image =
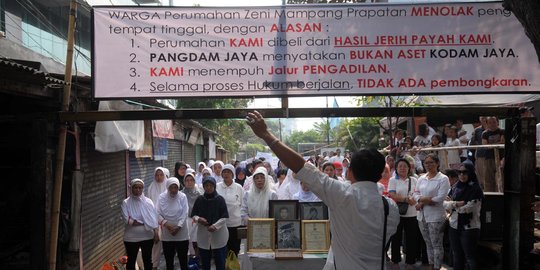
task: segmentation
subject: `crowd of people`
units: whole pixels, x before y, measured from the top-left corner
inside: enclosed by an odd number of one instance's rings
[[[463,121],[457,120],[453,123],[444,124],[441,131],[435,130],[426,123],[419,125],[417,134],[414,138],[407,136],[405,130],[397,129],[392,132],[392,141],[384,150],[395,159],[402,158],[414,160],[413,169],[414,173],[425,173],[426,169],[423,162],[428,154],[433,154],[437,155],[440,161],[440,170],[444,171],[448,169],[458,169],[461,163],[467,160],[475,165],[475,173],[477,174],[480,185],[484,191],[491,192],[503,192],[503,180],[502,167],[504,164],[504,151],[499,151],[498,162],[496,160],[495,148],[491,147],[478,148],[478,149],[471,148],[467,149],[466,146],[477,146],[482,145],[487,146],[497,144],[504,144],[504,130],[499,127],[499,121],[497,117],[491,116],[480,116],[478,120],[472,123],[473,131],[470,132],[463,128]],[[436,149],[443,147],[455,147],[461,146],[466,148],[458,149]]]
[[[238,228],[246,226],[249,218],[269,218],[269,201],[294,199],[304,202],[320,201],[292,171],[282,166],[275,169],[265,159],[255,159],[242,167],[238,161],[227,164],[218,160],[210,160],[198,163],[195,169],[183,162],[176,162],[172,178],[168,169],[161,167],[155,168],[153,182],[145,189],[143,180],[134,179],[130,185],[131,195],[122,203],[122,211],[125,222],[124,242],[128,258],[127,269],[134,269],[138,252],[140,248],[145,269],[156,269],[160,264],[161,253],[164,257],[167,269],[173,269],[176,255],[182,269],[188,269],[188,256],[199,257],[203,269],[210,269],[210,259],[214,258],[216,269],[224,269],[227,252],[232,250],[237,257],[240,250],[240,240],[238,236]],[[335,173],[335,168],[332,164],[332,170],[328,170],[329,175],[336,178],[341,176]]]
[[[477,256],[477,245],[480,235],[480,211],[485,191],[502,192],[503,182],[495,162],[494,150],[489,148],[467,149],[448,149],[440,152],[433,148],[474,145],[504,144],[504,131],[498,127],[499,122],[496,117],[480,117],[477,123],[473,124],[474,132],[468,135],[461,120],[444,126],[440,134],[426,124],[420,124],[418,135],[413,139],[405,135],[403,130],[393,131],[393,142],[386,149],[386,168],[390,171],[385,170],[379,182],[379,194],[388,196],[400,204],[400,220],[396,233],[391,240],[391,259],[395,269],[400,269],[399,264],[402,259],[402,248],[405,255],[406,269],[415,269],[414,264],[419,260],[428,265],[428,269],[440,269],[446,253],[450,255],[448,262],[455,269],[478,269]],[[449,243],[445,244],[445,239],[449,239]]]
[[[155,178],[144,193],[144,182],[136,178],[131,183],[131,195],[121,204],[126,226],[124,240],[128,260],[127,269],[134,269],[136,254],[141,249],[145,269],[156,269],[162,252],[168,269],[173,269],[174,256],[178,256],[181,269],[187,269],[188,256],[200,256],[202,269],[210,269],[210,258],[214,258],[216,269],[224,269],[227,252],[232,250],[237,256],[240,251],[239,228],[246,226],[249,218],[269,218],[269,200],[323,201],[329,207],[332,236],[332,249],[330,261],[332,265],[349,262],[362,267],[353,269],[372,269],[380,257],[370,248],[358,247],[354,254],[360,250],[366,253],[350,258],[349,243],[355,248],[361,239],[373,244],[379,235],[374,238],[367,235],[381,228],[379,208],[372,206],[377,195],[391,201],[387,224],[389,245],[382,246],[397,270],[404,254],[406,269],[414,269],[414,265],[420,260],[430,269],[440,269],[445,252],[444,235],[448,235],[454,269],[477,269],[476,249],[480,228],[480,212],[484,189],[497,191],[502,186],[495,178],[494,156],[492,150],[480,149],[473,151],[448,150],[448,155],[432,149],[436,147],[503,143],[504,136],[495,117],[480,117],[479,123],[469,137],[458,120],[454,125],[446,125],[441,135],[426,124],[419,125],[419,134],[413,139],[400,130],[393,132],[393,141],[387,149],[386,156],[366,150],[351,153],[347,150],[343,156],[339,148],[325,156],[316,156],[306,159],[282,144],[278,140],[258,129],[256,122],[250,125],[257,136],[264,139],[280,160],[280,165],[274,169],[265,159],[254,159],[249,163],[233,162],[226,164],[218,159],[199,162],[195,168],[183,162],[176,162],[172,178],[167,168],[155,168]],[[346,224],[354,214],[365,219],[352,225]]]

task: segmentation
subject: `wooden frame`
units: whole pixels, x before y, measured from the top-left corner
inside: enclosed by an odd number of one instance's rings
[[[326,205],[322,202],[302,202],[300,203],[299,204],[300,214],[299,216],[301,220],[327,220],[329,219],[328,214],[328,209]]]
[[[247,241],[247,252],[256,253],[273,252],[274,248],[275,240],[275,222],[273,218],[250,218],[248,221],[247,232],[248,230]]]
[[[285,250],[289,249],[290,250],[302,250],[302,238],[301,220],[276,220],[276,249]]]
[[[269,200],[269,217],[278,220],[291,220],[298,219],[298,200]],[[282,216],[285,211],[284,208],[288,214],[287,216]]]
[[[327,253],[329,249],[330,245],[330,224],[328,220],[302,220],[302,245],[304,249],[304,253]]]

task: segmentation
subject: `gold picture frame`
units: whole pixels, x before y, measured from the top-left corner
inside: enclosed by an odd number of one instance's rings
[[[272,218],[248,218],[247,235],[247,252],[252,253],[258,253],[273,252],[275,244],[275,220]]]
[[[329,249],[330,245],[330,224],[328,220],[302,220],[302,245],[304,249],[304,253],[327,253]]]

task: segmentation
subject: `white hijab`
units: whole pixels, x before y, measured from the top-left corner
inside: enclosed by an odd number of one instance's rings
[[[280,185],[279,180],[278,178],[278,182],[275,183],[274,188],[276,191],[279,200],[290,200],[291,198],[291,194],[289,194],[288,190],[289,182],[286,176],[285,178],[281,184]]]
[[[132,194],[126,201],[126,207],[127,213],[130,218],[144,224],[146,230],[150,231],[158,227],[158,223],[157,214],[152,201],[144,196],[144,192],[140,196],[136,196]],[[144,186],[144,182],[140,179],[133,179],[130,184],[130,188],[135,184],[139,183]]]
[[[183,215],[185,216],[187,209],[183,209],[182,204],[182,200],[187,200],[186,195],[180,191],[173,197],[168,190],[169,186],[174,184],[180,187],[180,182],[176,177],[172,177],[166,180],[166,185],[167,191],[160,194],[158,201],[159,205],[159,214],[166,220],[180,220]]]
[[[213,174],[212,168],[206,167],[204,169],[203,167],[202,173],[197,175],[195,179],[196,183],[196,185],[202,186],[203,173],[204,174],[206,172],[210,174],[211,177]]]
[[[250,218],[267,218],[269,211],[269,201],[271,198],[273,192],[272,191],[270,180],[267,171],[265,167],[260,167],[256,169],[253,175],[254,176],[258,174],[263,174],[265,178],[265,183],[262,189],[257,188],[255,183],[252,184],[250,188],[249,193],[247,204],[248,208],[248,214]]]
[[[313,192],[309,191],[300,190],[300,191],[296,193],[293,197],[293,199],[297,199],[300,202],[317,202],[321,201]]]
[[[228,170],[232,172],[233,176],[232,179],[234,184],[234,180],[236,179],[236,174],[235,170],[236,171],[235,167],[231,164],[227,164],[222,167],[222,173],[223,171],[224,170]]]
[[[293,171],[289,169],[287,172],[287,175],[285,180],[283,181],[287,181],[288,185],[287,183],[288,196],[291,198],[297,193],[302,190],[301,188],[301,184],[300,180],[295,178],[293,175]]]
[[[165,192],[167,188],[166,183],[169,176],[169,170],[165,168],[161,167],[157,167],[156,169],[155,167],[154,177],[159,169],[160,170],[164,173],[165,177],[164,181],[162,183],[158,183],[158,182],[154,180],[150,185],[146,194],[152,201],[155,204],[157,204],[157,201],[161,193]]]
[[[222,176],[221,175],[221,171],[218,176],[216,173],[213,173],[212,175],[215,179],[216,180],[216,184],[222,182],[223,180]],[[221,165],[222,170],[224,167],[224,163],[222,161],[218,160],[214,162],[212,166],[215,166],[213,165],[217,164]],[[234,171],[233,172],[234,174]]]

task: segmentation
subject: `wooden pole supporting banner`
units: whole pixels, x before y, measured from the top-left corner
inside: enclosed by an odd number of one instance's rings
[[[51,229],[49,251],[49,270],[56,270],[56,266],[58,235],[58,231],[60,208],[63,177],[67,130],[67,126],[65,122],[61,121],[60,123],[57,150],[56,166],[54,183],[52,200],[51,219]],[[67,52],[65,68],[65,77],[64,79],[66,83],[63,90],[62,112],[68,112],[69,108],[71,92],[72,70],[75,25],[76,19],[77,5],[76,0],[72,0],[70,4],[70,10],[67,45]]]

